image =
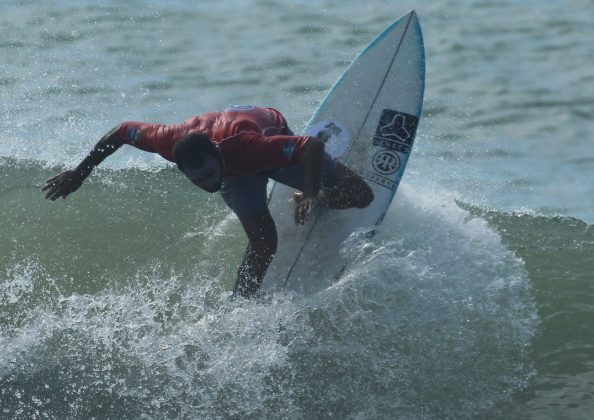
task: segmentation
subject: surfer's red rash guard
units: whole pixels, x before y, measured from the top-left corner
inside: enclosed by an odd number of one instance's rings
[[[219,147],[224,164],[224,176],[250,176],[274,167],[287,166],[298,162],[303,146],[310,137],[289,135],[286,121],[280,112],[271,108],[261,108],[250,106],[237,106],[220,112],[207,113],[190,118],[179,125],[150,124],[130,121],[122,123],[119,130],[119,136],[122,142],[142,150],[159,154],[169,161],[173,161],[172,148],[178,140],[194,132],[205,134]]]

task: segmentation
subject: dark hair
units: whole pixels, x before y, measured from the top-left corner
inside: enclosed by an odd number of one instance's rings
[[[199,133],[196,133],[185,136],[176,142],[172,150],[174,163],[175,162],[180,170],[183,170],[184,166],[195,167],[199,167],[203,165],[206,158],[209,154],[216,158],[217,158],[216,149],[214,145],[211,141],[208,136]]]

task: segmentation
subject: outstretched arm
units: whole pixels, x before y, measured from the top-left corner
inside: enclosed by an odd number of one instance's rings
[[[46,192],[46,198],[53,202],[60,197],[65,198],[71,193],[78,189],[96,166],[100,164],[103,160],[117,150],[123,143],[118,134],[120,127],[119,125],[103,136],[100,140],[80,164],[73,170],[67,170],[56,176],[48,180],[41,190]]]

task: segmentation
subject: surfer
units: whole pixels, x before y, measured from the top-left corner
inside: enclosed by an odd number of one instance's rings
[[[293,135],[283,115],[275,109],[242,105],[193,117],[178,125],[153,124],[129,121],[121,123],[105,135],[75,169],[67,170],[48,180],[42,188],[49,200],[64,198],[79,188],[95,167],[125,143],[142,150],[159,154],[176,165],[193,184],[210,193],[220,192],[225,202],[239,218],[249,242],[242,262],[238,270],[234,293],[250,298],[258,289],[277,248],[277,234],[275,224],[268,209],[266,188],[269,178],[301,191],[294,195],[295,205],[294,220],[296,224],[304,224],[306,217],[318,204],[332,209],[364,208],[373,201],[373,192],[367,183],[353,171],[324,151],[324,142],[317,137]]]

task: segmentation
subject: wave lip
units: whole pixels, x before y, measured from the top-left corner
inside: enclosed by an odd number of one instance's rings
[[[532,285],[532,291],[540,319],[538,333],[532,341],[532,356],[537,375],[532,378],[522,394],[515,397],[512,404],[502,406],[495,412],[494,417],[503,415],[518,419],[530,417],[537,411],[550,418],[589,418],[591,410],[590,399],[594,360],[591,350],[594,346],[592,331],[594,307],[594,294],[592,287],[594,268],[594,225],[575,218],[559,215],[543,215],[533,211],[507,212],[482,208],[462,203],[459,204],[476,217],[480,217],[501,235],[502,243],[524,262],[524,266]]]

